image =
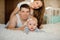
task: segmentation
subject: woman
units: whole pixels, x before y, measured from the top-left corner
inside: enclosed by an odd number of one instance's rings
[[[38,19],[38,28],[40,28],[41,25],[43,21],[43,16],[44,16],[44,9],[45,7],[44,7],[44,0],[34,0],[34,2],[31,2],[31,3],[30,2],[27,2],[25,1],[20,3],[17,6],[10,16],[11,15],[10,18],[12,18],[19,11],[20,7],[22,4],[29,4],[30,7],[30,6],[32,11],[31,12],[33,12],[31,13],[34,17]],[[32,9],[34,9],[34,11]],[[33,14],[32,13],[33,13]]]
[[[37,17],[38,23],[38,28],[42,29],[40,28],[42,28],[41,25],[42,23],[43,25],[43,20],[45,9],[44,0],[41,0],[42,4],[42,7],[37,8],[39,9],[34,9],[33,15],[36,19]],[[38,0],[34,0],[36,1]]]

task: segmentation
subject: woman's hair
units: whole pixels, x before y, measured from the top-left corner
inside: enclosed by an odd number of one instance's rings
[[[40,27],[43,22],[43,18],[45,10],[44,0],[40,0],[42,3],[43,4],[42,7],[38,8],[39,9],[34,9],[33,16],[37,18],[38,22],[38,26],[36,27],[40,28],[42,27]],[[38,0],[33,0],[36,1],[40,1]]]
[[[36,1],[41,1],[39,0],[33,0]]]

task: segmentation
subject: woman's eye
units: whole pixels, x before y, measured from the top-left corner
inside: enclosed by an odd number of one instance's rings
[[[35,3],[38,4],[38,3],[39,2]]]

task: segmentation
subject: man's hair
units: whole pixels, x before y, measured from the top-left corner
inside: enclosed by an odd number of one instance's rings
[[[26,8],[30,9],[30,6],[27,4],[22,4],[20,7],[20,11],[21,9],[22,8]]]

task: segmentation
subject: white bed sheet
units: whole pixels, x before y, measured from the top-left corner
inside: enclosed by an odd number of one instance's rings
[[[6,26],[4,24],[0,24],[0,40],[60,40],[60,23],[56,24],[51,24],[43,25],[44,27],[42,30],[45,32],[29,32],[29,34],[26,34],[25,32],[18,30],[10,30],[3,28]]]

